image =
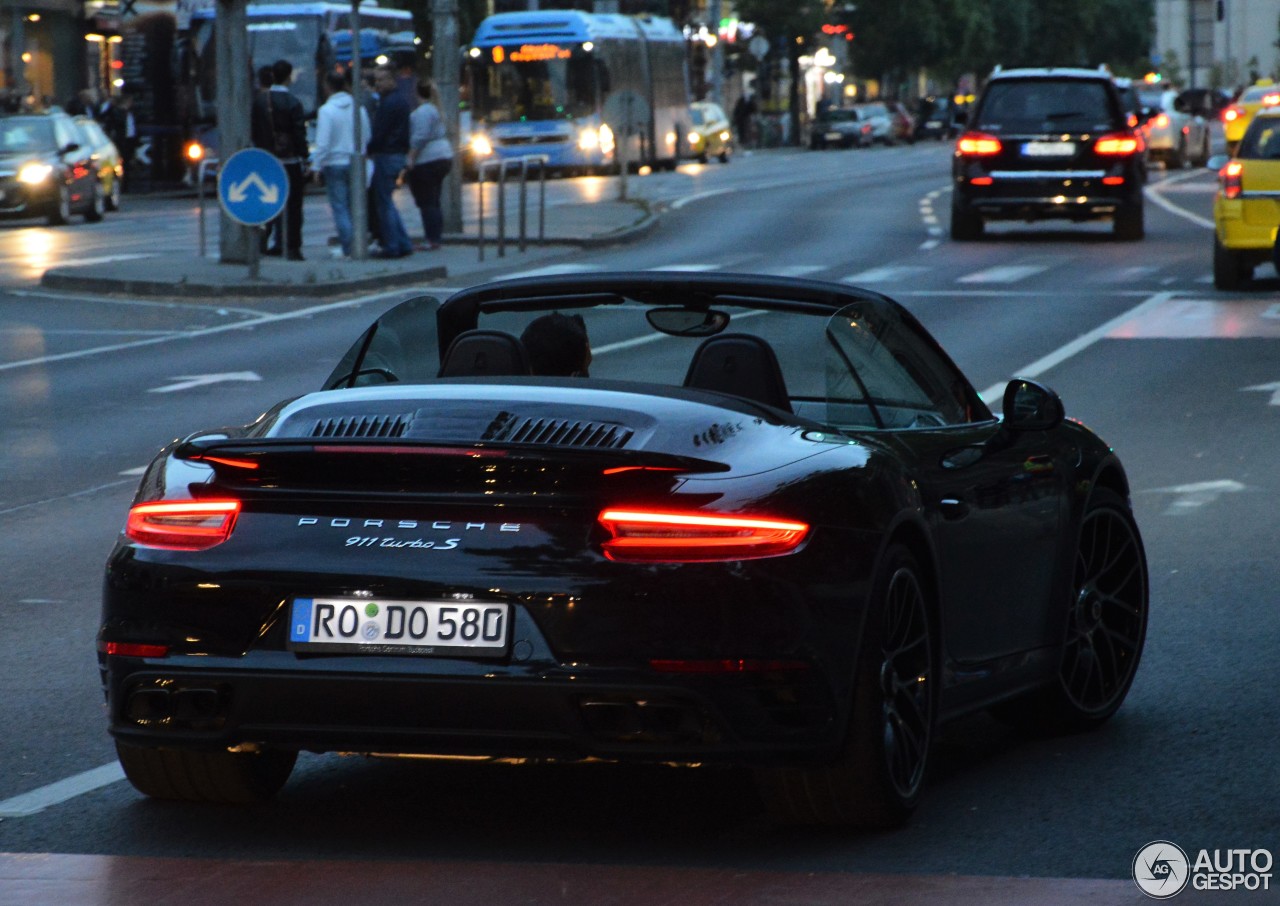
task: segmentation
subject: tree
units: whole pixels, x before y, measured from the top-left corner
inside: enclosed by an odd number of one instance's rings
[[[740,19],[753,23],[771,39],[774,54],[780,53],[786,57],[790,78],[789,112],[791,123],[791,134],[793,143],[799,142],[800,128],[799,89],[800,85],[799,57],[807,50],[811,37],[819,31],[828,14],[827,5],[821,0],[737,0],[735,5]]]

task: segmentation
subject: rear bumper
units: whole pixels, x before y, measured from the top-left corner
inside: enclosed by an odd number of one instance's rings
[[[808,670],[717,676],[666,676],[645,670],[568,668],[524,669],[501,667],[464,677],[333,669],[262,669],[267,659],[244,669],[170,662],[107,658],[106,680],[112,735],[133,745],[211,749],[254,743],[297,750],[528,758],[741,763],[822,759],[834,750],[838,721],[829,695]]]
[[[1280,224],[1280,199],[1273,201],[1253,200],[1247,201],[1224,201],[1219,199],[1215,217],[1215,224],[1219,242],[1225,247],[1232,250],[1257,250],[1269,253],[1276,243],[1278,228]],[[1268,204],[1275,210],[1275,219],[1268,222],[1269,218],[1257,216],[1257,211],[1263,204]],[[1246,203],[1254,207],[1253,216],[1246,220],[1243,208]]]
[[[1142,193],[1140,180],[1130,177],[1120,186],[1105,185],[1102,181],[1106,174],[1102,171],[1080,171],[1067,176],[1053,172],[1039,173],[1013,171],[1009,173],[993,172],[991,185],[975,185],[962,179],[955,184],[953,202],[959,209],[991,219],[1031,220],[1050,219],[1089,220],[1113,215],[1120,208],[1141,203]]]

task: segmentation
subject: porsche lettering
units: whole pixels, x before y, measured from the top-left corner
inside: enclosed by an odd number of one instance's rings
[[[498,532],[517,533],[521,531],[521,523],[504,523],[413,520],[355,519],[343,517],[325,519],[318,517],[298,517],[297,527],[307,527],[312,526],[334,528],[383,529],[453,531],[484,531],[495,528]]]

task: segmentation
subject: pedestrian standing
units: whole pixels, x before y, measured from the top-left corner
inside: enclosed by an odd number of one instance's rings
[[[420,104],[410,114],[410,145],[406,160],[409,171],[409,185],[421,215],[424,233],[423,251],[438,250],[441,246],[443,219],[441,204],[441,194],[443,183],[451,168],[453,153],[438,106],[438,94],[433,81],[421,78],[416,86]]]
[[[134,155],[138,146],[139,139],[136,118],[132,110],[134,90],[126,84],[117,98],[108,97],[98,109],[97,119],[102,123],[105,132],[115,145],[120,155],[122,167],[122,190],[132,190],[134,181]]]
[[[353,227],[350,209],[351,175],[352,159],[356,152],[354,121],[356,106],[349,91],[350,72],[330,72],[326,78],[329,96],[318,112],[314,166],[322,173],[330,206],[344,256],[350,256],[352,249]],[[367,145],[371,129],[367,112],[361,107],[358,112],[361,119],[361,152]]]
[[[274,133],[268,103],[268,95],[274,82],[272,65],[263,65],[256,71],[257,83],[252,102],[251,115],[251,141],[254,146],[274,154],[275,150]],[[263,254],[276,256],[283,255],[282,226],[280,218],[275,218],[263,226],[259,231],[259,242],[260,250]]]
[[[293,66],[287,60],[281,59],[272,64],[272,84],[265,96],[265,116],[255,117],[260,132],[253,136],[254,144],[271,151],[281,162],[288,178],[289,192],[283,217],[285,256],[288,260],[302,261],[303,204],[308,153],[304,110],[300,101],[290,93],[288,86],[292,76]],[[278,254],[278,245],[275,251],[268,247],[267,254]]]
[[[374,164],[373,181],[374,199],[377,210],[382,248],[374,256],[382,258],[401,258],[412,254],[412,245],[394,201],[394,192],[404,171],[409,142],[409,127],[410,107],[401,94],[397,92],[395,74],[389,67],[379,67],[376,72],[376,85],[379,96],[377,108],[373,118],[368,152]]]

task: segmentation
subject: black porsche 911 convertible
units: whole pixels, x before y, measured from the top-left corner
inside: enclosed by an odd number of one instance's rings
[[[885,296],[848,286],[769,277],[650,272],[512,280],[400,303],[358,338],[320,391],[283,402],[244,427],[198,433],[168,445],[148,468],[106,568],[99,650],[112,732],[126,776],[141,793],[165,799],[247,802],[271,797],[287,780],[299,751],[750,765],[768,811],[790,822],[876,827],[901,824],[917,805],[938,723],[980,708],[1037,731],[1064,732],[1097,727],[1121,706],[1139,665],[1149,611],[1146,560],[1122,463],[1100,438],[1065,416],[1058,395],[1031,380],[1011,380],[997,417],[915,317]],[[549,377],[544,340],[526,331],[554,311],[595,349]]]

